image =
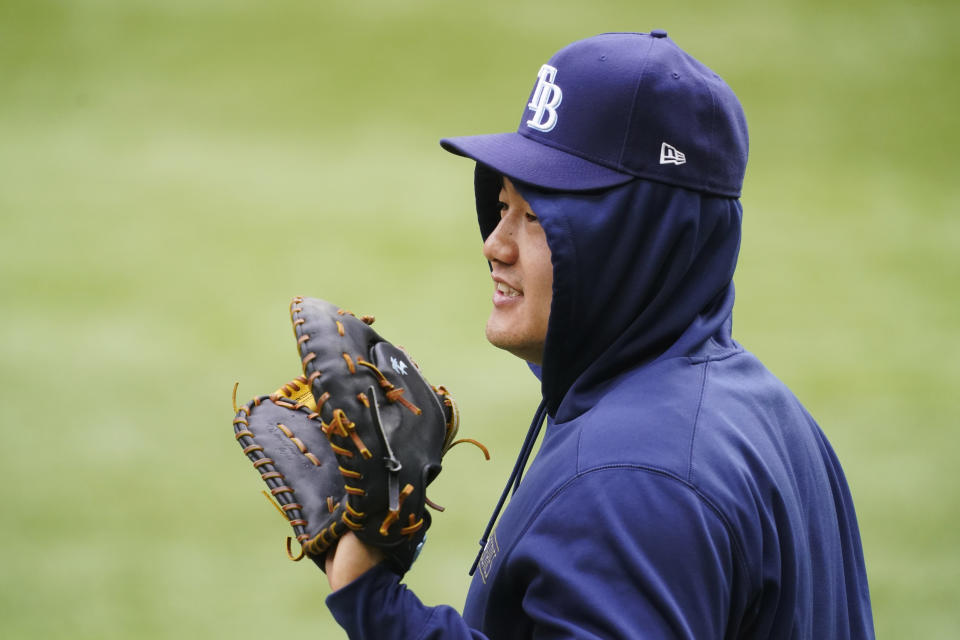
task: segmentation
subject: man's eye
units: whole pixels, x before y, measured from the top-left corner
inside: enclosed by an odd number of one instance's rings
[[[508,206],[507,202],[499,201],[497,204],[497,209],[500,213],[502,218],[503,213],[507,210]]]
[[[531,212],[527,212],[525,215],[526,219],[531,222],[538,222],[539,220],[537,216]]]

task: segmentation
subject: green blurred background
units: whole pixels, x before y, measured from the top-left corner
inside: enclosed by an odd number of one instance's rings
[[[239,380],[241,400],[268,391],[299,372],[286,304],[296,294],[319,296],[379,317],[377,328],[412,351],[433,380],[449,385],[462,405],[464,434],[486,441],[495,456],[488,464],[469,446],[453,450],[430,496],[445,506],[407,583],[428,603],[462,605],[476,544],[537,401],[537,386],[522,364],[486,345],[482,332],[491,290],[473,216],[470,163],[440,151],[440,136],[513,130],[540,64],[567,42],[603,31],[666,28],[677,42],[723,75],[743,99],[752,134],[734,334],[795,390],[822,424],[844,463],[859,513],[878,634],[884,638],[954,638],[960,636],[958,435],[960,226],[957,169],[960,5],[952,0],[910,2],[510,2],[235,0],[1,0],[0,5],[0,437],[5,475],[0,533],[0,619],[4,638],[342,637],[324,606],[326,579],[310,565],[287,562],[282,545],[288,529],[260,494],[261,483],[232,439],[230,389]]]

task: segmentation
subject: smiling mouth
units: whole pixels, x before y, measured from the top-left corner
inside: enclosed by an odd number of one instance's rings
[[[507,297],[518,297],[524,295],[519,291],[502,282],[497,282],[496,292],[503,295]]]

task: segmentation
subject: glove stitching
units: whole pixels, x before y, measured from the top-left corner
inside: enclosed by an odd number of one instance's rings
[[[291,405],[275,401],[271,396],[258,396],[250,403],[240,408],[233,422],[235,430],[235,438],[243,448],[243,452],[251,461],[270,490],[270,494],[280,502],[280,508],[287,517],[294,530],[295,538],[301,543],[309,537],[306,529],[309,525],[302,511],[302,505],[296,502],[294,498],[295,491],[284,483],[285,476],[276,469],[274,460],[265,455],[263,447],[255,442],[255,436],[249,429],[249,423],[247,419],[252,413],[251,405],[258,407],[265,400],[269,399],[274,405],[293,410]],[[300,440],[292,437],[292,433],[283,425],[279,425],[281,431],[291,439],[302,453],[305,448]],[[311,454],[314,458],[311,462],[320,467],[319,461]]]
[[[402,352],[412,368],[420,369],[410,356],[360,324],[372,325],[374,317],[359,316],[326,302],[297,296],[288,307],[303,374],[271,396],[258,397],[237,411],[237,439],[291,524],[304,553],[322,565],[322,557],[347,530],[356,530],[361,539],[383,547],[394,570],[403,574],[416,556],[409,554],[431,523],[425,486],[434,478],[444,454],[455,442],[458,424],[456,405],[444,387],[433,387],[418,374],[415,379],[397,377],[407,374],[391,359],[396,375],[381,361],[393,351],[380,352],[382,343]],[[324,436],[323,453],[310,435],[310,422],[286,420],[284,425],[270,413],[260,413],[256,420],[244,425],[251,410],[267,398],[283,410],[303,411]],[[273,448],[288,439],[311,464],[284,477],[270,456],[286,465],[288,447]],[[365,416],[382,398],[391,405],[389,431],[380,425],[373,443]],[[406,461],[390,454],[380,461],[382,447],[407,440],[408,436],[427,451]],[[322,492],[306,488],[311,481],[307,467],[322,466],[328,469]],[[252,430],[269,429],[269,441],[254,442]],[[403,488],[398,493],[395,481],[400,474],[400,460],[407,465],[402,477]],[[382,482],[388,482],[388,505],[382,504]],[[307,511],[316,522],[312,531],[306,521]],[[286,436],[275,440],[274,427]],[[328,465],[336,455],[336,470]],[[272,421],[262,428],[261,417]],[[378,384],[369,385],[371,374]],[[288,556],[293,557],[288,537]],[[327,483],[336,480],[336,489]],[[317,367],[322,364],[328,376]],[[302,492],[298,501],[295,490]]]

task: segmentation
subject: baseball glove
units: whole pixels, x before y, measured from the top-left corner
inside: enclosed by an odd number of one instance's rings
[[[312,558],[323,570],[325,553],[350,529],[363,541],[382,550],[391,569],[402,576],[411,566],[432,520],[425,505],[443,511],[428,500],[424,491],[440,471],[442,457],[455,443],[468,441],[478,445],[489,460],[487,449],[472,439],[454,440],[459,426],[456,404],[443,386],[430,386],[408,355],[372,330],[373,317],[359,318],[324,300],[296,297],[291,304],[290,313],[304,373],[271,394],[256,397],[235,411],[234,436],[269,488],[269,495],[288,520],[302,549],[295,557],[288,536],[286,549],[291,559]]]

